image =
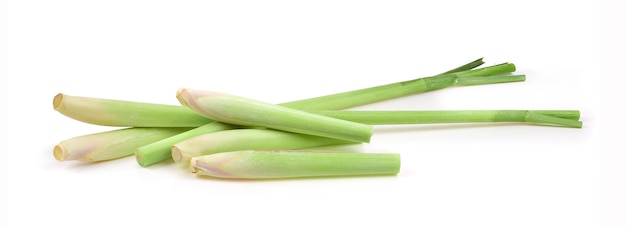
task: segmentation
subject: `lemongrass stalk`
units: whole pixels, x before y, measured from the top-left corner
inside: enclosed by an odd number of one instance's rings
[[[53,102],[54,109],[66,116],[87,123],[108,126],[160,127],[197,127],[211,122],[211,120],[199,115],[188,109],[180,106],[137,102],[76,96],[71,96],[60,93],[54,97]]]
[[[582,127],[582,123],[578,120],[580,111],[574,110],[457,110],[435,111],[327,111],[313,110],[308,112],[335,118],[361,123],[375,125],[400,124],[424,124],[447,123],[495,122],[522,122],[546,124],[577,128]],[[548,116],[552,118],[539,118],[543,116]]]
[[[369,142],[372,135],[372,126],[319,115],[303,111],[239,96],[222,93],[201,90],[187,89],[180,89],[177,95],[178,100],[185,106],[202,115],[224,123],[253,127],[262,127],[318,136],[357,142]]]
[[[312,177],[370,175],[396,175],[400,170],[401,163],[399,154],[350,153],[338,153],[303,151],[259,151],[247,150],[214,154],[192,158],[190,165],[192,172],[202,175],[221,178],[244,179],[260,179],[283,178]]]
[[[582,126],[579,120],[580,112],[576,110],[452,110],[448,111],[308,111],[318,114],[351,121],[376,125],[399,124],[429,124],[452,123],[501,122],[523,122],[553,125],[578,128]],[[269,149],[284,150],[301,149],[332,145],[337,145],[350,143],[346,141],[266,129],[238,129],[234,130],[227,130],[205,134],[193,137],[172,145],[172,157],[176,163],[187,163],[193,157],[223,152],[243,150],[265,150]],[[553,119],[545,119],[545,116],[551,116]]]
[[[452,73],[463,72],[483,64],[482,58],[449,71],[445,74],[429,77],[394,83],[341,93],[280,104],[292,108],[328,110],[343,109],[380,101],[396,97],[426,92],[432,90],[444,88],[447,86],[454,86],[459,76]],[[216,122],[212,122],[205,126],[200,127],[181,134],[167,138],[139,148],[136,153],[137,160],[140,165],[144,167],[157,163],[170,157],[172,145],[192,137],[217,131],[221,129],[233,128],[233,126],[227,124]],[[477,69],[485,76],[490,76],[500,74],[514,72],[515,66],[509,63],[505,63],[485,68]],[[477,70],[473,70],[472,73],[466,72],[460,76],[475,75]],[[487,80],[486,84],[490,84]]]
[[[222,131],[196,136],[176,144],[172,147],[171,156],[176,163],[188,163],[192,157],[194,157],[216,153],[232,151],[249,150],[291,149],[301,149],[333,145],[349,144],[353,142],[323,137],[266,129],[237,129]]]
[[[61,161],[74,160],[95,162],[115,159],[128,156],[133,154],[137,148],[148,143],[163,139],[189,130],[191,128],[129,128],[92,134],[75,137],[61,142],[53,148],[53,154],[56,160]]]
[[[196,127],[212,122],[198,115],[183,107],[170,105],[137,102],[87,97],[71,96],[60,93],[54,97],[53,102],[54,109],[64,115],[83,122],[99,125],[112,126],[157,127]],[[301,101],[285,103],[284,106],[295,108],[311,108],[314,103],[317,109],[338,109],[353,107],[352,103],[357,102],[361,104],[370,103],[403,95],[437,89],[455,84],[454,77],[476,76],[478,71],[482,77],[514,70],[513,64],[505,64],[476,70],[447,74],[446,78],[438,77],[432,77],[391,84],[381,87],[375,87],[367,89],[332,95],[330,97],[306,99]],[[459,69],[466,69],[477,65],[483,62],[478,60]],[[363,96],[376,91],[376,97]],[[492,84],[486,81],[478,84]],[[178,118],[170,118],[174,115]]]

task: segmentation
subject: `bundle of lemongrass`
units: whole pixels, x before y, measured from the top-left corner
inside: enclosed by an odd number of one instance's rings
[[[334,111],[407,95],[442,89],[448,87],[525,81],[525,75],[511,75],[515,70],[515,64],[505,63],[478,69],[474,69],[484,63],[481,58],[439,75],[275,105],[237,96],[200,90],[181,89],[176,93],[181,106],[70,96],[59,93],[53,100],[54,109],[69,117],[86,123],[127,128],[76,137],[63,141],[54,148],[54,157],[60,161],[73,160],[95,162],[115,159],[135,155],[138,163],[144,167],[170,159],[178,163],[188,164],[194,173],[224,178],[274,178],[351,175],[394,175],[400,171],[400,154],[345,153],[311,150],[316,147],[369,142],[372,135],[372,125],[490,122],[523,122],[545,126],[582,127],[577,110],[467,110],[445,111]]]

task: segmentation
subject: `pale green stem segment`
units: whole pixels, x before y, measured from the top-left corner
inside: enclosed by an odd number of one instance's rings
[[[115,100],[86,97],[72,96],[61,94],[57,94],[53,100],[53,106],[55,110],[73,119],[92,124],[108,126],[160,127],[198,127],[212,121],[184,107],[179,106]]]
[[[177,95],[180,102],[194,111],[202,115],[224,123],[253,127],[261,127],[317,136],[332,138],[356,142],[369,142],[372,135],[372,126],[364,124],[328,117],[307,112],[282,106],[263,102],[248,98],[227,94],[208,91],[189,89],[181,89]]]
[[[110,160],[125,157],[133,154],[137,148],[146,144],[182,133],[191,128],[128,128],[123,129],[98,133],[80,136],[63,141],[54,147],[53,154],[56,160],[63,161],[72,160],[96,162]]]
[[[452,74],[445,74],[437,76],[422,78],[379,86],[341,93],[280,104],[291,108],[327,110],[334,110],[348,108],[411,94],[420,93],[455,85],[458,75]],[[176,143],[181,142],[191,137],[214,132],[222,128],[234,128],[230,125],[217,122],[207,124],[210,125],[221,125],[212,127],[206,126],[200,127],[178,135],[159,141],[138,149],[137,153],[137,157],[143,157],[143,162],[138,160],[139,164],[144,167],[151,165],[171,157],[171,147]],[[483,73],[483,76],[489,76],[513,72],[515,69],[515,65],[509,63],[505,63],[485,68],[476,70],[466,72],[460,76],[476,74],[476,71]],[[472,69],[484,63],[481,58],[457,68],[458,71],[452,70],[445,73],[455,73]],[[509,77],[507,76],[497,76],[500,77]]]
[[[267,129],[235,129],[200,135],[175,144],[172,148],[171,156],[176,163],[188,163],[192,157],[224,152],[246,150],[304,149],[309,148],[333,145],[348,144],[353,142],[328,138]]]
[[[197,128],[196,128],[162,139],[149,142],[142,146],[138,147],[135,151],[135,156],[136,160],[140,166],[145,167],[171,158],[171,149],[173,145],[183,140],[180,139],[187,139],[204,134],[215,132],[219,132],[236,128],[236,126],[218,122],[214,122]]]
[[[400,170],[401,163],[399,154],[367,153],[338,153],[303,151],[258,151],[248,150],[213,154],[193,158],[190,163],[191,170],[199,175],[203,175],[221,178],[246,179],[260,179],[283,178],[339,176],[372,175],[396,175]]]
[[[582,127],[582,123],[578,120],[580,111],[574,110],[459,110],[437,111],[325,111],[313,110],[309,112],[331,117],[361,123],[375,125],[402,124],[424,124],[447,123],[495,122],[526,122],[547,124],[578,128]]]

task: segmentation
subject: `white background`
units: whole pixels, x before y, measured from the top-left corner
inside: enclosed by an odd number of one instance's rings
[[[67,0],[47,1],[22,0],[6,2],[6,45],[5,114],[4,193],[6,227],[69,227],[153,226],[200,227],[625,227],[626,186],[622,115],[624,92],[624,16],[619,16],[625,8],[616,3],[589,1],[266,1],[71,1]],[[345,91],[436,74],[483,56],[489,65],[512,61],[528,81],[521,83],[452,88],[361,107],[369,110],[416,109],[580,109],[585,126],[579,129],[513,124],[474,124],[377,127],[372,142],[359,148],[366,152],[396,152],[402,155],[402,170],[397,177],[319,178],[264,181],[230,181],[197,177],[171,162],[147,168],[138,167],[133,157],[95,164],[55,161],[52,155],[53,145],[71,137],[113,129],[81,123],[67,118],[52,110],[52,98],[56,93],[177,105],[174,92],[182,87],[221,91],[277,103]]]

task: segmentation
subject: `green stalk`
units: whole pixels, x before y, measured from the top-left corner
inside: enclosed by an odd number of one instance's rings
[[[58,93],[53,100],[53,106],[55,110],[68,117],[87,123],[106,126],[158,127],[197,127],[213,121],[197,114],[184,107],[168,105],[86,97],[72,96]],[[362,105],[401,96],[433,90],[455,85],[469,85],[488,84],[506,82],[523,81],[523,79],[509,76],[491,76],[493,75],[511,72],[515,70],[515,66],[511,64],[501,64],[495,66],[474,70],[423,78],[337,94],[285,103],[281,105],[296,109],[313,108],[321,110],[351,108],[357,104]],[[470,79],[460,79],[464,78],[485,77],[490,76],[495,78],[490,80]],[[464,69],[479,64],[475,60],[472,65],[467,65]],[[471,83],[461,83],[465,81],[471,81]],[[170,118],[174,115],[178,118]]]
[[[396,97],[420,93],[455,85],[458,75],[454,74],[446,74],[430,77],[422,78],[352,91],[286,103],[280,105],[298,109],[316,109],[320,110],[327,109],[332,110],[348,108],[380,101]],[[212,122],[207,125],[189,131],[139,148],[136,153],[137,161],[141,166],[145,167],[167,159],[171,158],[171,146],[192,137],[217,131],[220,129],[234,129],[232,125],[216,122]],[[461,76],[466,76],[474,74],[479,70],[487,76],[513,72],[516,67],[512,64],[506,63],[475,70],[471,73],[467,72],[461,74]],[[459,70],[468,70],[483,63],[482,58],[457,68]],[[450,73],[458,73],[457,71],[451,70]],[[501,77],[509,77],[507,76],[498,76]]]
[[[216,132],[196,136],[175,144],[172,148],[171,156],[176,163],[188,163],[192,157],[224,152],[246,150],[298,149],[310,148],[333,145],[348,144],[353,142],[323,137],[266,129],[236,129]]]
[[[191,128],[129,128],[92,134],[76,137],[63,141],[54,147],[53,154],[56,160],[61,161],[74,160],[95,162],[115,159],[132,155],[137,148],[146,144],[182,133]]]
[[[366,124],[376,125],[399,124],[423,124],[446,123],[492,122],[524,122],[545,124],[558,125],[566,127],[581,128],[582,124],[578,119],[580,115],[578,110],[459,110],[437,111],[328,111],[314,110],[310,112],[330,117]]]
[[[582,122],[578,121],[580,112],[576,110],[459,110],[457,111],[309,111],[318,114],[356,122],[376,125],[399,124],[429,124],[452,123],[501,122],[523,122],[579,128]],[[226,130],[195,136],[173,145],[171,155],[176,163],[187,163],[193,157],[223,152],[245,150],[290,150],[351,143],[346,141],[327,138],[266,129],[238,129],[234,130]],[[546,120],[546,116],[551,117]]]
[[[208,91],[188,89],[181,89],[177,95],[178,100],[185,106],[202,115],[224,123],[253,127],[262,127],[281,130],[298,133],[338,139],[357,142],[369,142],[372,135],[372,126],[338,119],[315,114],[278,105],[271,104],[248,98],[227,94]]]
[[[190,164],[192,172],[203,175],[221,178],[248,179],[259,179],[282,178],[337,176],[374,175],[396,175],[400,169],[400,154],[342,153],[299,151],[253,151],[249,150],[214,154],[193,158]]]

